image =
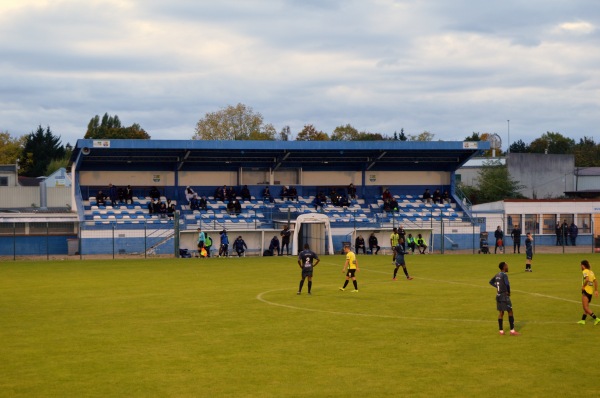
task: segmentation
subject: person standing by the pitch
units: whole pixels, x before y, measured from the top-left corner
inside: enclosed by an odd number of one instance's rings
[[[339,290],[344,291],[349,282],[350,279],[352,279],[354,287],[353,293],[358,292],[358,288],[355,273],[359,272],[359,268],[355,253],[352,252],[349,246],[344,246],[344,252],[346,255],[346,260],[342,272],[346,274],[346,279],[343,287],[340,287]]]
[[[489,282],[491,286],[495,287],[497,291],[496,295],[497,309],[499,311],[498,318],[499,334],[504,336],[503,324],[504,312],[508,312],[508,316],[510,327],[510,335],[515,336],[521,335],[514,328],[514,319],[512,305],[510,297],[510,286],[507,274],[508,272],[508,264],[505,262],[500,262],[499,265],[500,272],[495,275]]]
[[[282,242],[279,255],[283,255],[284,247],[286,250],[286,255],[289,255],[289,247],[291,232],[289,228],[289,225],[286,225],[282,231],[280,233],[281,238],[282,236],[281,242]]]
[[[526,267],[525,271],[528,272],[532,272],[531,263],[532,263],[533,253],[533,238],[530,232],[529,231],[526,235],[525,243],[526,253]]]
[[[311,295],[313,270],[315,266],[316,267],[320,260],[317,254],[310,249],[309,244],[304,244],[304,250],[299,253],[298,258],[298,264],[302,271],[301,276],[301,280],[299,284],[299,288],[297,294],[300,295],[304,284],[305,279],[308,279],[307,290],[308,294]]]
[[[395,268],[393,272],[393,280],[396,281],[396,276],[399,268],[402,267],[405,274],[407,280],[412,280],[413,278],[409,276],[406,266],[405,260],[405,256],[406,252],[403,246],[403,242],[402,237],[398,244],[395,248],[396,251]]]

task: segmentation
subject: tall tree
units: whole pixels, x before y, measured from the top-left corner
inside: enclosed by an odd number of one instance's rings
[[[328,141],[329,137],[325,132],[319,131],[311,124],[304,126],[303,130],[298,134],[296,140],[299,141]]]
[[[547,132],[530,144],[530,149],[532,153],[566,154],[571,153],[576,142],[572,138],[565,137],[559,133],[551,132]]]
[[[20,160],[21,174],[30,177],[38,177],[44,175],[50,162],[55,159],[62,159],[65,155],[65,149],[61,144],[60,137],[54,136],[49,126],[44,130],[40,124],[36,131],[29,134],[26,138],[25,144],[22,151]]]
[[[14,138],[7,132],[2,132],[0,135],[0,164],[8,165],[15,164],[21,153],[25,143],[26,136],[22,136],[18,138]]]
[[[404,132],[404,130],[402,127],[401,130],[400,134],[398,138],[401,141],[407,141],[408,138],[406,136]]]
[[[511,178],[506,165],[502,165],[499,161],[489,161],[484,163],[478,174],[478,184],[475,196],[476,196],[474,203],[485,203],[503,200],[509,198],[523,198],[519,191],[525,187]]]
[[[228,106],[218,111],[206,113],[204,117],[197,122],[195,134],[191,139],[204,140],[248,140],[252,137],[264,137],[260,133],[263,127],[263,118],[261,114],[253,111],[251,107],[239,103],[235,106]]]
[[[337,126],[334,130],[331,136],[331,141],[348,141],[357,140],[359,136],[358,130],[349,124]]]
[[[435,135],[435,134],[426,131],[423,132],[417,135],[408,135],[408,140],[413,141],[428,141],[426,142],[432,141]]]
[[[510,152],[513,153],[529,153],[530,151],[529,145],[525,144],[520,138],[518,141],[513,142],[510,146]]]
[[[279,134],[279,135],[278,139],[281,141],[289,141],[289,140],[291,137],[291,129],[289,125],[287,125],[283,127]]]
[[[252,131],[249,136],[248,140],[268,140],[272,141],[275,140],[275,137],[277,133],[275,128],[271,123],[262,126],[260,131]]]
[[[119,118],[118,115],[112,116],[105,113],[101,120],[99,116],[97,115],[92,118],[88,124],[87,130],[84,138],[89,139],[150,139],[150,137],[145,130],[142,129],[139,124],[135,123],[128,127],[123,127]]]
[[[600,145],[596,144],[593,138],[589,137],[584,137],[575,145],[573,149],[573,153],[575,157],[575,165],[578,167],[596,167],[600,166]]]
[[[481,141],[481,136],[479,132],[473,132],[471,136],[467,136],[464,140],[465,141],[469,141],[474,142],[472,141],[478,142],[476,141]]]

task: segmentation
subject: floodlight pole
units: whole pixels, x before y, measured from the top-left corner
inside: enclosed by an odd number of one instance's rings
[[[510,153],[510,120],[507,120],[508,136],[508,142],[507,149],[507,153]]]

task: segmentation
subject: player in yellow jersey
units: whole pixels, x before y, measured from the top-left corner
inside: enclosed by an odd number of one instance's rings
[[[582,319],[577,323],[584,325],[587,315],[590,315],[594,320],[594,325],[600,324],[600,319],[589,309],[589,304],[592,300],[593,295],[598,296],[598,281],[597,281],[589,263],[587,260],[582,260],[580,264],[583,276],[582,291],[582,304],[584,312]]]
[[[342,272],[346,274],[345,284],[338,290],[344,291],[349,282],[350,278],[353,281],[354,289],[352,292],[358,292],[358,288],[355,273],[359,272],[359,268],[355,253],[351,251],[349,246],[344,246],[344,252],[346,255],[346,260]]]
[[[396,253],[395,248],[398,244],[399,242],[400,236],[396,227],[394,227],[393,230],[392,234],[390,236],[390,242],[393,253],[393,257],[392,261],[395,265]]]

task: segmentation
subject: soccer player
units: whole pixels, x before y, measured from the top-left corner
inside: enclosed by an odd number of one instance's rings
[[[301,280],[299,284],[299,288],[297,294],[300,295],[304,284],[305,279],[308,278],[308,282],[307,286],[308,290],[308,294],[311,295],[312,281],[313,271],[314,267],[316,267],[320,260],[317,254],[310,250],[309,244],[304,244],[304,250],[299,253],[298,258],[298,264],[302,271],[301,274]]]
[[[340,287],[339,290],[344,291],[349,282],[350,279],[352,279],[354,287],[353,293],[358,292],[358,288],[355,273],[359,272],[359,268],[355,253],[351,251],[349,246],[344,246],[344,252],[346,255],[346,260],[342,272],[346,274],[346,278],[343,287]]]
[[[591,270],[591,266],[587,260],[582,260],[580,264],[583,276],[582,291],[582,304],[584,312],[582,319],[577,323],[584,325],[588,314],[594,319],[594,325],[600,324],[600,319],[589,309],[589,304],[592,300],[593,295],[598,296],[598,283],[593,271]]]
[[[400,236],[399,235],[395,226],[392,233],[390,236],[390,241],[391,247],[393,251],[393,256],[392,263],[395,263],[396,254],[395,249],[399,241]]]
[[[405,261],[405,257],[404,257],[406,253],[403,244],[403,239],[401,238],[398,244],[395,248],[396,252],[395,267],[393,274],[393,280],[396,281],[396,277],[399,267],[402,267],[405,274],[407,280],[411,280],[414,278],[409,276],[406,266]]]
[[[510,335],[515,336],[521,335],[514,328],[514,319],[512,305],[510,297],[510,286],[507,274],[508,272],[508,264],[505,262],[500,262],[499,265],[500,272],[495,275],[488,283],[497,289],[496,299],[497,305],[497,309],[499,312],[498,318],[499,334],[504,336],[503,324],[504,312],[508,312],[508,316],[510,327]]]
[[[525,271],[528,272],[532,272],[531,264],[533,256],[533,238],[530,232],[529,231],[526,235],[525,243],[526,251],[526,267]]]

